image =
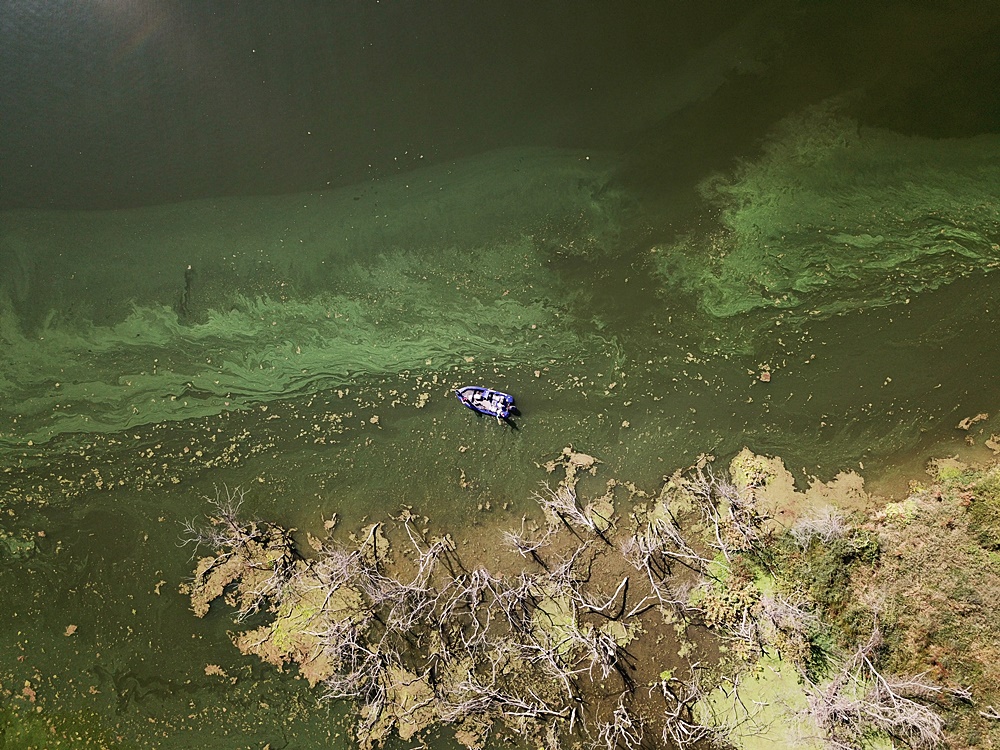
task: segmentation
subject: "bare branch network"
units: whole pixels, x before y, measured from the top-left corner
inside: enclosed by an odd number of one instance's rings
[[[308,560],[296,550],[289,532],[269,524],[239,520],[242,491],[219,493],[205,527],[187,523],[183,542],[212,549],[213,555],[199,560],[193,581],[186,587],[197,615],[203,616],[220,596],[236,609],[237,621],[258,626],[233,635],[236,646],[281,668],[293,664],[330,698],[354,700],[359,710],[354,732],[363,750],[385,741],[393,732],[405,740],[435,724],[449,724],[462,744],[479,749],[493,731],[503,727],[552,749],[581,743],[591,750],[632,750],[663,745],[680,748],[726,745],[731,728],[699,707],[714,685],[705,668],[685,658],[697,648],[683,636],[690,624],[708,625],[750,663],[766,650],[808,650],[808,637],[820,624],[805,599],[774,593],[763,596],[746,570],[767,568],[770,532],[751,488],[742,490],[701,467],[671,476],[656,499],[635,504],[627,522],[614,514],[612,483],[607,494],[584,505],[578,498],[575,474],[535,495],[544,519],[540,524],[523,517],[519,529],[503,532],[509,559],[503,571],[467,565],[450,534],[434,536],[406,509],[390,524],[374,523],[354,535],[349,545],[327,538]],[[917,747],[929,747],[941,737],[942,720],[922,701],[940,689],[921,679],[887,678],[876,669],[877,629],[869,643],[848,659],[837,677],[822,687],[809,682],[811,715],[834,747],[847,747],[873,729]],[[839,517],[831,513],[804,524],[792,534],[798,545],[831,539],[844,532]]]

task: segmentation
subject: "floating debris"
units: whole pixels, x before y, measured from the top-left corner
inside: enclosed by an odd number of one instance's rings
[[[974,423],[986,420],[989,418],[987,413],[980,413],[972,417],[967,417],[963,419],[956,425],[956,429],[968,431]]]

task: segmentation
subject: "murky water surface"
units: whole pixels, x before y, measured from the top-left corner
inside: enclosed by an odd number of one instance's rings
[[[662,477],[708,453],[725,460],[741,448],[782,456],[803,481],[856,469],[887,492],[931,454],[977,451],[996,429],[1000,238],[1000,123],[979,105],[973,76],[996,81],[995,56],[977,56],[997,14],[899,8],[909,29],[891,44],[847,13],[792,3],[705,7],[695,15],[637,5],[633,16],[564,18],[525,8],[531,19],[470,17],[465,5],[415,19],[397,8],[295,12],[269,23],[222,8],[96,3],[73,25],[50,5],[15,1],[0,12],[12,41],[0,54],[13,114],[2,127],[18,146],[4,170],[0,240],[0,732],[7,746],[344,747],[345,710],[295,678],[237,654],[226,633],[233,623],[222,607],[199,621],[177,588],[194,570],[180,531],[222,487],[248,487],[247,512],[307,532],[337,513],[344,531],[410,506],[442,527],[472,530],[518,523],[546,472],[540,466],[570,444],[601,459],[595,490],[613,476],[654,491]],[[514,393],[522,415],[507,427],[462,408],[452,389],[473,382]],[[914,39],[933,40],[940,66],[909,70],[901,63]],[[934,84],[953,81],[934,123],[914,103]],[[39,93],[55,77],[64,84],[52,97]],[[967,433],[955,425],[983,413]],[[875,78],[864,60],[884,62]]]

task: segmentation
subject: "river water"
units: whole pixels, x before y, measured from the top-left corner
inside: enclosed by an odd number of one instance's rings
[[[959,420],[997,411],[1000,232],[997,13],[989,3],[893,3],[878,12],[856,3],[633,3],[630,7],[376,3],[308,4],[278,13],[270,4],[12,1],[0,8],[3,155],[0,206],[0,732],[6,747],[344,747],[344,708],[321,700],[321,692],[236,653],[226,633],[234,625],[223,607],[197,620],[177,588],[193,571],[190,549],[178,545],[184,520],[202,515],[217,492],[242,486],[248,513],[310,532],[336,513],[344,530],[410,506],[444,528],[471,529],[518,523],[545,473],[539,466],[570,445],[601,460],[595,488],[614,477],[654,491],[664,476],[708,453],[724,461],[742,447],[783,457],[802,482],[854,469],[889,492],[933,454],[979,451],[995,429],[989,417],[956,431]],[[517,396],[516,430],[476,416],[458,403],[451,390],[469,382],[493,385]]]

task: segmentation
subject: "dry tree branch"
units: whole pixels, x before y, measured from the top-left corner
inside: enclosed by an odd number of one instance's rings
[[[592,613],[600,615],[612,621],[620,620],[624,614],[627,601],[630,580],[628,576],[625,576],[614,592],[604,604],[599,604],[592,595],[585,596],[576,591],[578,601],[581,607]],[[606,611],[619,601],[619,595],[621,595],[620,603],[615,613],[609,615]]]
[[[648,591],[623,617],[627,620],[640,615],[649,609],[655,607],[667,607],[678,613],[682,613],[688,609],[687,597],[672,581],[670,559],[653,546],[647,534],[643,533],[628,537],[622,543],[620,548],[623,558],[630,564],[645,575]]]
[[[578,576],[578,563],[585,553],[589,552],[592,543],[588,540],[578,545],[569,556],[560,559],[558,565],[538,577],[539,581],[550,584],[555,589],[562,592],[570,592],[576,589],[579,585],[589,580],[590,574],[588,569],[586,576]]]
[[[690,665],[691,677],[687,682],[672,676],[660,680],[650,691],[658,687],[666,703],[665,719],[661,735],[664,743],[685,750],[696,747],[707,741],[713,744],[724,736],[726,729],[706,726],[694,720],[694,707],[706,696],[698,676],[698,663]]]
[[[612,672],[621,669],[621,658],[622,650],[613,636],[597,628],[590,628],[585,631],[579,629],[575,634],[575,643],[582,647],[584,661],[588,663],[588,670],[593,680],[593,671],[595,667],[599,668],[601,680],[606,680]],[[634,684],[631,679],[623,675],[623,679],[630,689],[629,693],[633,692]]]
[[[695,500],[702,519],[702,524],[710,530],[710,546],[721,554],[729,564],[736,553],[761,553],[767,540],[766,517],[760,510],[753,493],[742,492],[735,485],[714,475],[710,468],[706,470],[700,469],[687,480],[686,488]]]
[[[541,548],[547,546],[555,530],[551,526],[547,527],[545,532],[540,538],[533,540],[528,537],[525,532],[526,517],[522,516],[521,527],[519,532],[503,531],[503,538],[507,544],[515,549],[523,557],[531,557],[542,569],[549,570],[547,566],[538,553]]]
[[[557,526],[560,522],[579,539],[578,529],[586,530],[598,537],[607,544],[612,544],[596,520],[579,507],[575,488],[567,484],[561,484],[554,490],[543,483],[544,493],[534,492],[534,497],[539,504],[550,521],[550,527]]]
[[[986,707],[986,711],[980,711],[979,715],[987,719],[993,720],[1000,721],[1000,712],[994,706],[990,705]]]
[[[841,670],[829,684],[822,688],[814,685],[808,711],[819,727],[825,731],[832,745],[852,747],[872,731],[878,731],[900,740],[915,748],[937,747],[943,740],[944,721],[932,708],[914,699],[928,699],[947,692],[944,688],[924,680],[922,675],[907,677],[883,675],[875,665],[874,655],[883,642],[877,619],[868,640],[846,659]]]
[[[482,715],[494,710],[502,711],[503,715],[536,720],[548,717],[557,718],[568,718],[572,709],[568,706],[558,707],[550,705],[528,687],[524,688],[528,695],[519,695],[513,691],[499,686],[496,679],[488,682],[481,682],[474,673],[470,672],[465,679],[458,683],[449,694],[440,709],[439,715],[445,722],[453,722],[470,715]]]
[[[814,539],[818,540],[822,543],[827,545],[836,539],[842,537],[851,530],[843,511],[831,505],[826,505],[819,508],[815,508],[792,525],[789,532],[799,548],[803,551],[807,550]]]
[[[625,704],[623,695],[619,700],[618,704],[609,722],[600,722],[596,725],[597,735],[591,744],[591,750],[637,750],[642,747],[643,729],[641,722],[632,716]]]
[[[183,532],[179,543],[181,547],[193,544],[192,559],[203,544],[214,552],[235,550],[250,541],[252,537],[246,526],[238,517],[247,491],[238,487],[231,490],[226,484],[221,491],[216,487],[216,497],[203,497],[207,502],[216,509],[216,513],[204,516],[209,525],[202,525],[193,519],[183,521]]]

